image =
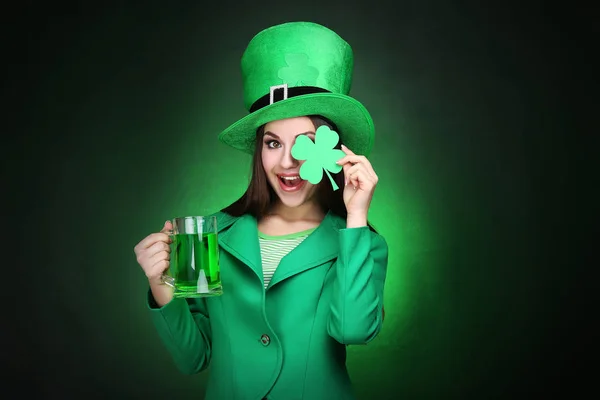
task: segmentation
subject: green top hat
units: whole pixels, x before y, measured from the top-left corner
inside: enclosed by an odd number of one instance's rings
[[[348,95],[351,86],[353,67],[353,52],[348,43],[330,29],[315,23],[305,22],[291,22],[274,26],[261,31],[250,41],[241,59],[244,93],[244,102],[249,114],[231,125],[219,134],[219,139],[227,145],[251,154],[254,152],[257,128],[266,123],[276,120],[307,115],[322,115],[338,126],[341,141],[356,154],[368,155],[373,147],[374,127],[370,114],[362,104]]]

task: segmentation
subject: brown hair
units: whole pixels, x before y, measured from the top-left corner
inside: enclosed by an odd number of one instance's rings
[[[263,167],[261,154],[263,142],[264,128],[263,124],[257,131],[252,166],[252,174],[249,185],[245,193],[237,200],[230,205],[221,210],[233,216],[240,216],[246,214],[251,214],[258,220],[268,213],[277,199],[276,194],[272,188],[268,181]],[[343,169],[337,174],[330,173],[339,188],[334,192],[328,177],[324,177],[317,187],[317,199],[324,212],[330,211],[334,214],[344,219],[347,217],[347,211],[343,200],[344,178]],[[342,135],[338,130],[334,123],[324,117],[311,114],[310,118],[316,130],[320,126],[325,125]],[[341,140],[334,148],[341,149]]]

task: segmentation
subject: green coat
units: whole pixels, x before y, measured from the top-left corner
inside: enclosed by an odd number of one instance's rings
[[[205,370],[211,364],[205,400],[259,400],[265,397],[275,400],[314,400],[355,399],[345,364],[346,345],[367,343],[374,339],[382,327],[383,293],[387,267],[388,249],[385,240],[367,227],[345,229],[345,220],[328,213],[320,225],[298,246],[282,259],[268,287],[264,289],[256,219],[248,215],[237,218],[218,212],[221,275],[224,292],[222,296],[190,300],[176,299],[158,309],[149,294],[148,309],[162,341],[183,373],[192,374]]]

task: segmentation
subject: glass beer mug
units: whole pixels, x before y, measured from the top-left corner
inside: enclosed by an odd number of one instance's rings
[[[219,259],[219,250],[217,238],[217,222],[216,217],[188,216],[175,218],[171,221],[174,229],[169,233],[172,239],[170,265],[162,277],[163,282],[173,288],[175,298],[189,298],[218,296],[223,293],[221,281]]]

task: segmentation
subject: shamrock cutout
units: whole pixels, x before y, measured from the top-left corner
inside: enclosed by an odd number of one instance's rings
[[[323,170],[325,171],[335,191],[339,189],[329,172],[336,173],[341,172],[342,166],[335,163],[346,155],[342,150],[334,149],[339,140],[339,135],[327,126],[320,126],[316,131],[314,143],[307,135],[299,135],[294,145],[291,150],[291,155],[298,160],[306,160],[300,168],[299,172],[301,178],[306,180],[313,184],[319,183],[323,176]]]

